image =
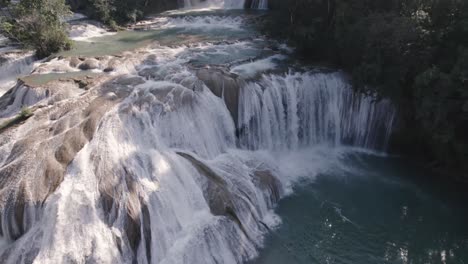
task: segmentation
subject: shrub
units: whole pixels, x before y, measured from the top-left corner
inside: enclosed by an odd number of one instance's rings
[[[65,4],[65,0],[21,0],[18,4],[8,3],[8,13],[4,15],[3,21],[0,25],[0,32],[4,35],[28,48],[35,49],[36,53],[39,58],[45,57],[64,49],[70,49],[72,42],[69,40],[63,20],[64,17],[69,14],[69,7]]]

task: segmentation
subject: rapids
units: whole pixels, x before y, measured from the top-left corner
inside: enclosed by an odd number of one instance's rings
[[[2,95],[9,89],[14,86],[18,77],[26,75],[31,73],[35,59],[32,52],[25,52],[16,50],[12,47],[8,46],[0,50],[0,95]]]
[[[252,12],[205,10],[203,14],[195,11],[171,12],[151,18],[136,25],[136,29],[110,35],[94,26],[78,25],[70,33],[78,40],[74,50],[20,71],[33,73],[15,84],[0,100],[0,119],[8,123],[0,129],[0,263],[243,263],[258,256],[266,235],[282,222],[274,210],[280,199],[293,193],[295,184],[305,177],[310,180],[332,168],[345,167],[342,153],[384,153],[396,119],[396,111],[390,102],[354,93],[345,74],[339,71],[306,67],[296,60],[289,47],[261,36],[253,25],[259,16]],[[184,1],[185,8],[211,7],[244,8],[244,1]],[[9,122],[26,107],[33,112],[33,116],[16,123]],[[252,7],[267,8],[267,1],[251,1]],[[299,157],[313,157],[303,163]],[[6,74],[0,81],[5,84]]]

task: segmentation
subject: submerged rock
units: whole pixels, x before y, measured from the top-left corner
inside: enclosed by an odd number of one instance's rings
[[[270,202],[270,206],[274,206],[275,204],[279,202],[283,195],[283,188],[281,182],[273,174],[270,170],[257,170],[253,173],[256,178],[256,182],[261,189],[265,190],[269,193],[269,197],[271,198]]]
[[[78,58],[77,57],[74,57],[70,58],[69,64],[70,66],[75,68],[79,66],[80,65],[82,61]]]
[[[96,59],[92,58],[89,58],[84,61],[84,62],[79,65],[79,69],[83,70],[87,70],[98,69],[100,66],[100,62]]]
[[[162,77],[160,73],[158,72],[160,68],[157,66],[152,67],[146,68],[140,71],[139,72],[138,74],[143,77],[149,80],[150,79],[157,79]]]

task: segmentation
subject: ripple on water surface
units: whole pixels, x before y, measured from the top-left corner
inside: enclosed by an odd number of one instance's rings
[[[281,201],[277,211],[282,218],[282,225],[269,236],[259,258],[251,263],[257,264],[302,263],[468,263],[468,212],[464,209],[467,199],[466,195],[449,184],[443,186],[433,183],[426,176],[420,176],[415,180],[410,182],[406,178],[414,178],[415,174],[425,175],[419,171],[409,171],[398,161],[385,158],[361,157],[352,161],[356,164],[351,170],[334,174],[321,174],[315,181],[298,184],[293,195]]]

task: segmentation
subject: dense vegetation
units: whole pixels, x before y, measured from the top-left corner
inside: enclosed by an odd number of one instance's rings
[[[64,49],[69,49],[72,43],[68,38],[64,21],[64,17],[70,14],[70,7],[73,11],[82,12],[92,18],[103,22],[113,29],[118,29],[120,25],[133,22],[141,18],[148,13],[177,8],[177,1],[169,0],[132,0],[134,1],[123,0],[21,0],[17,2],[9,0],[0,0],[0,33],[4,35],[27,48],[36,50],[36,55],[40,58],[45,57]]]
[[[350,72],[357,87],[362,92],[392,99],[400,108],[401,120],[399,132],[393,139],[393,150],[408,152],[424,157],[431,166],[442,169],[450,168],[467,174],[468,164],[468,1],[460,0],[270,0],[270,6],[275,12],[268,26],[269,32],[287,37],[294,41],[300,52],[311,60],[331,63]]]
[[[149,13],[162,11],[170,9],[174,9],[178,7],[176,0],[131,0],[133,1],[125,0],[69,0],[70,5],[74,11],[85,13],[85,14],[94,19],[100,20],[112,28],[117,29],[119,25],[124,25],[128,23],[134,22],[141,18],[145,15]]]
[[[28,48],[36,50],[36,55],[41,58],[64,49],[70,49],[71,42],[68,38],[63,18],[70,13],[69,9],[64,0],[22,0],[17,3],[13,3],[9,0],[0,0],[1,16],[0,33]]]

